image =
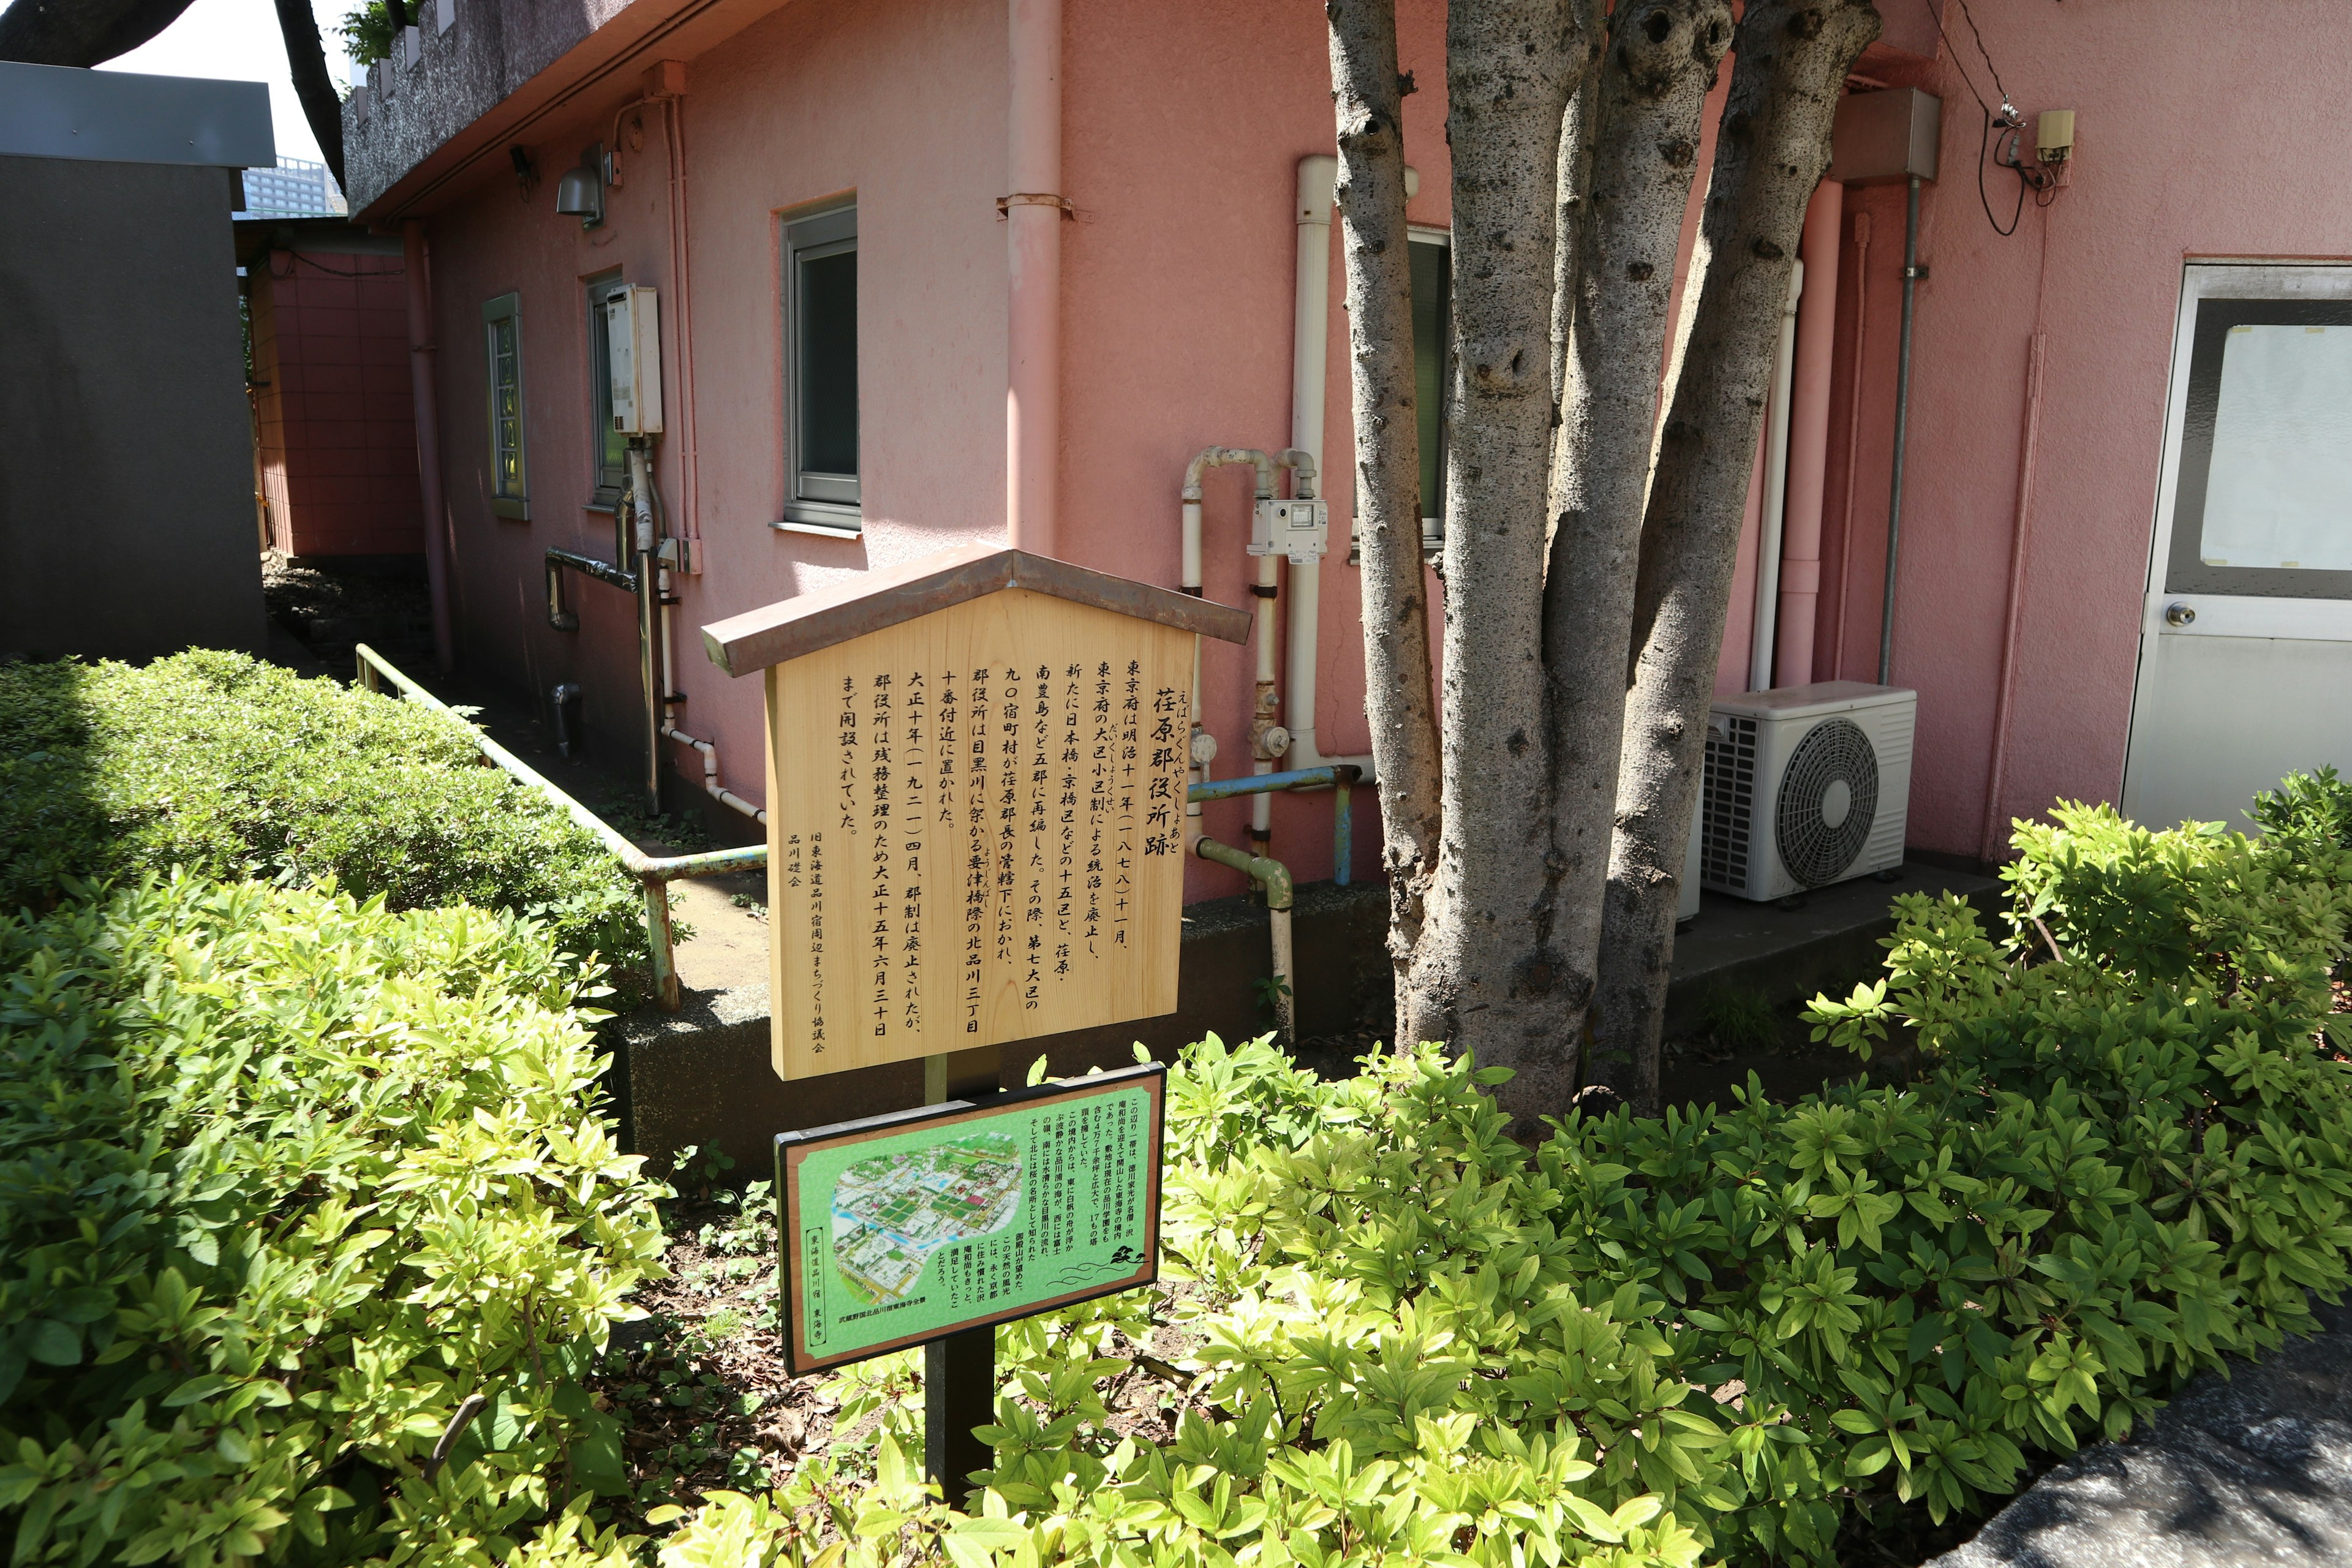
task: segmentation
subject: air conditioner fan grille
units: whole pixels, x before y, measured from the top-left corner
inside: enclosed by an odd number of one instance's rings
[[[1866,844],[1876,812],[1879,763],[1867,735],[1852,721],[1833,717],[1813,727],[1801,739],[1782,774],[1776,804],[1776,844],[1783,867],[1801,886],[1819,887],[1836,881],[1855,860]]]

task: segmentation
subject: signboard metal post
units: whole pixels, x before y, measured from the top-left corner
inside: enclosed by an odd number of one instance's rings
[[[926,1346],[927,1468],[952,1499],[992,1458],[971,1431],[993,1420],[995,1323],[1155,1279],[1162,1074],[1141,1068],[1040,1089],[1003,1090],[1000,1047],[1174,1011],[1181,914],[1192,681],[1202,637],[1243,643],[1252,626],[1244,611],[1019,551],[976,543],[705,626],[708,655],[732,676],[762,672],[766,702],[772,1066],[787,1080],[922,1058],[925,1107],[777,1139],[786,1361],[796,1374],[920,1342]]]
[[[967,1330],[926,1342],[924,1363],[926,1473],[950,1502],[961,1505],[964,1477],[993,1464],[989,1446],[974,1436],[974,1428],[992,1423],[994,1389],[993,1324]],[[992,1048],[925,1058],[924,1102],[927,1106],[992,1094],[1001,1089],[1000,1050]]]

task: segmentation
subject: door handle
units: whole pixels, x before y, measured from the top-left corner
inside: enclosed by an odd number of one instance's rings
[[[2175,602],[2167,605],[2163,613],[2166,623],[2173,627],[2186,627],[2196,620],[2196,610],[2190,605],[2182,602]]]

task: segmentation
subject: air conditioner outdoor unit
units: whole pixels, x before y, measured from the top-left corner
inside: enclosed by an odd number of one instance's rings
[[[1711,710],[1701,805],[1701,880],[1710,889],[1756,900],[1769,900],[1899,866],[1903,860],[1916,700],[1916,691],[1849,681],[1832,681],[1717,699]]]

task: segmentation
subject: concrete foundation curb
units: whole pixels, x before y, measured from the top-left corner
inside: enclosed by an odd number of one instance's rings
[[[2352,1563],[2352,1308],[2315,1304],[2323,1331],[2287,1343],[2257,1363],[2232,1360],[2225,1375],[2208,1372],[2192,1381],[2144,1430],[2124,1442],[2091,1447],[2052,1471],[1989,1522],[1972,1542],[1926,1564],[1932,1568],[2311,1568]]]

